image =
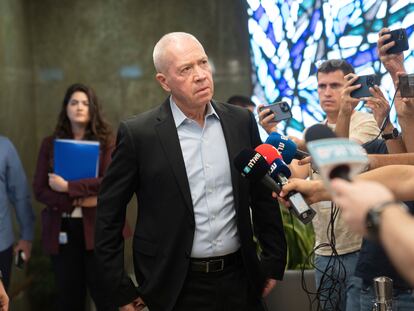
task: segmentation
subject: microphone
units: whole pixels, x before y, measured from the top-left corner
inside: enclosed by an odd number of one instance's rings
[[[300,160],[310,155],[306,152],[298,149],[296,143],[291,140],[286,136],[280,134],[276,132],[272,132],[268,137],[265,142],[265,143],[273,146],[280,152],[282,156],[284,161],[289,165],[293,159]]]
[[[244,177],[254,182],[261,182],[268,188],[277,193],[280,193],[281,187],[268,174],[270,167],[263,156],[259,153],[253,150],[249,149],[243,149],[234,159],[234,164],[236,168],[241,174]]]
[[[255,150],[260,153],[270,166],[269,173],[272,178],[277,182],[280,188],[289,182],[288,179],[291,175],[290,170],[286,164],[283,160],[280,154],[274,146],[267,144],[263,144],[258,146]],[[291,209],[299,220],[305,224],[309,223],[312,220],[316,213],[312,208],[308,206],[301,193],[294,191],[290,191],[286,197],[289,202],[291,206]]]
[[[317,124],[310,127],[305,134],[305,139],[307,143],[307,147],[312,157],[312,161],[318,169],[323,180],[329,186],[330,179],[337,178],[341,178],[351,182],[351,177],[363,171],[368,163],[368,157],[362,146],[346,138],[337,138],[333,131],[327,126],[321,124]]]

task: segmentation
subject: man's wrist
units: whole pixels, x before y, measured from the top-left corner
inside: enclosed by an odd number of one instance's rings
[[[383,213],[387,209],[392,209],[397,208],[408,212],[408,208],[403,202],[394,200],[387,200],[376,205],[371,208],[368,212],[365,219],[365,223],[369,238],[373,240],[379,240],[379,234]]]

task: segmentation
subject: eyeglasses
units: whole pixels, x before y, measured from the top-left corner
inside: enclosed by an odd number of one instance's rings
[[[315,64],[318,69],[322,69],[326,67],[340,68],[344,66],[347,66],[348,64],[345,60],[337,59],[332,59],[330,60],[319,60],[315,62]]]

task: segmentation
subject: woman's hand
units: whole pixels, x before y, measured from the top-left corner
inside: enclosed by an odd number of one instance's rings
[[[49,178],[49,185],[52,189],[53,190],[59,192],[68,192],[68,182],[60,176],[53,173],[50,173],[48,174]]]

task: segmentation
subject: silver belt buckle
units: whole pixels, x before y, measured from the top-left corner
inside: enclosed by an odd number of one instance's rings
[[[218,259],[214,260],[211,260],[207,262],[206,271],[206,273],[212,272],[210,270],[210,264],[217,263],[217,262],[221,263],[221,265],[219,269],[213,271],[216,272],[223,271],[224,267],[224,259]]]

